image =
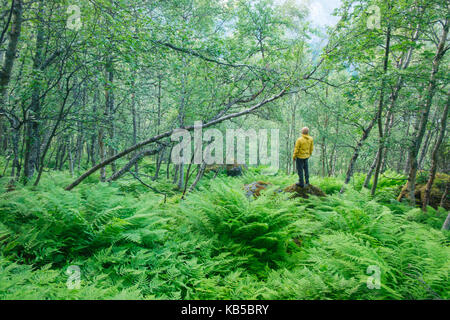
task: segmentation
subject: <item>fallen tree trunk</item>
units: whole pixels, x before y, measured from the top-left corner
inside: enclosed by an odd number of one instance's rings
[[[102,168],[115,161],[145,146],[171,136],[176,129],[174,129],[152,137],[126,149],[107,159],[96,165],[87,171],[78,178],[72,183],[65,188],[65,190],[70,191],[78,185],[84,180],[91,175]],[[282,97],[288,93],[287,89],[283,89],[282,91],[268,99],[265,100],[249,108],[242,111],[227,115],[211,121],[203,125],[203,129],[217,124],[227,120],[243,116],[251,113],[262,107],[267,104],[276,100]],[[193,125],[181,129],[184,129],[188,131],[194,131],[194,125]]]

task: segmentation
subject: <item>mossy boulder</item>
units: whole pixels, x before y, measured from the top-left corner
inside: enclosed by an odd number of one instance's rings
[[[241,176],[243,173],[245,169],[244,165],[234,164],[229,164],[227,165],[226,166],[226,172],[227,176],[235,177],[236,176]]]
[[[326,195],[321,189],[313,185],[309,185],[303,188],[298,186],[295,184],[288,187],[283,190],[280,189],[275,192],[276,193],[284,192],[293,194],[290,197],[291,199],[296,198],[303,198],[308,199],[310,195],[321,197],[325,197]],[[261,191],[265,190],[272,185],[271,183],[262,181],[257,181],[250,184],[244,185],[243,189],[244,189],[248,198],[252,197],[257,198],[261,195]]]
[[[224,167],[223,165],[214,164],[212,165],[207,165],[205,169],[205,173],[215,172],[216,173],[221,170],[225,168]]]
[[[303,188],[295,184],[293,185],[288,187],[284,189],[284,192],[288,193],[292,193],[291,198],[290,196],[291,199],[296,198],[303,198],[308,199],[311,195],[321,197],[325,197],[326,195],[321,189],[310,184],[310,185],[303,187]]]
[[[250,184],[244,185],[243,189],[246,191],[246,195],[247,197],[251,197],[253,196],[255,198],[259,197],[261,194],[259,193],[263,190],[267,189],[271,184],[267,182],[261,181],[257,181]]]
[[[205,173],[213,172],[217,173],[221,171],[225,172],[227,176],[235,177],[236,176],[241,176],[247,168],[247,167],[248,166],[235,163],[233,164],[220,165],[216,164],[212,165],[207,165],[205,169]]]
[[[450,175],[442,173],[437,173],[433,184],[431,190],[429,205],[436,209],[441,206],[447,210],[450,210],[450,198],[449,193],[450,179]],[[421,183],[415,185],[415,194],[416,204],[422,206],[425,196],[425,191],[426,187],[427,179],[417,180]],[[409,198],[409,194],[407,192],[404,197]]]

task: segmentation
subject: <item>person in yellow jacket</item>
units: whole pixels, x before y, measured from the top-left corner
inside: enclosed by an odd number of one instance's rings
[[[293,159],[296,164],[297,169],[299,177],[299,181],[296,185],[303,188],[305,186],[303,178],[303,172],[305,173],[305,177],[306,185],[309,185],[309,173],[308,160],[311,156],[314,149],[314,145],[313,138],[309,134],[309,128],[306,127],[302,129],[302,136],[296,141],[293,157]]]

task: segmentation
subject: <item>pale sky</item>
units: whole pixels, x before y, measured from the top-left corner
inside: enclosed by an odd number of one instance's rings
[[[340,0],[310,0],[310,19],[316,24],[322,26],[329,25],[333,25],[338,22],[338,18],[330,14],[336,9],[336,8],[340,6],[341,2]],[[301,1],[303,0],[296,0]]]
[[[328,25],[329,26],[336,24],[338,22],[338,18],[331,15],[335,8],[338,8],[342,2],[339,0],[296,0],[294,1],[300,5],[304,5],[308,7],[310,12],[309,19],[317,26],[324,27]],[[282,3],[287,0],[275,0],[275,2]]]

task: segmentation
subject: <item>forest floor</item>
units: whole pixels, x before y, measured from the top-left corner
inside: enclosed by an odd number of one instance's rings
[[[161,193],[156,193],[130,177],[110,184],[98,183],[94,176],[69,193],[62,188],[73,179],[67,172],[47,173],[38,188],[17,186],[14,191],[7,191],[8,178],[0,178],[0,299],[450,299],[450,232],[439,230],[447,214],[447,210],[430,208],[427,213],[394,200],[401,187],[401,180],[381,179],[377,195],[373,199],[368,191],[361,188],[364,177],[356,175],[344,194],[338,194],[343,182],[338,178],[314,178],[311,183],[325,192],[327,197],[292,198],[291,194],[276,191],[291,186],[297,177],[284,175],[264,176],[259,169],[251,168],[244,176],[232,178],[220,175],[212,180],[212,173],[202,180],[197,191],[187,195],[184,201],[168,179],[149,183]],[[271,184],[255,198],[247,196],[243,186],[256,181],[266,181]],[[144,166],[141,173],[152,175],[152,167]]]

